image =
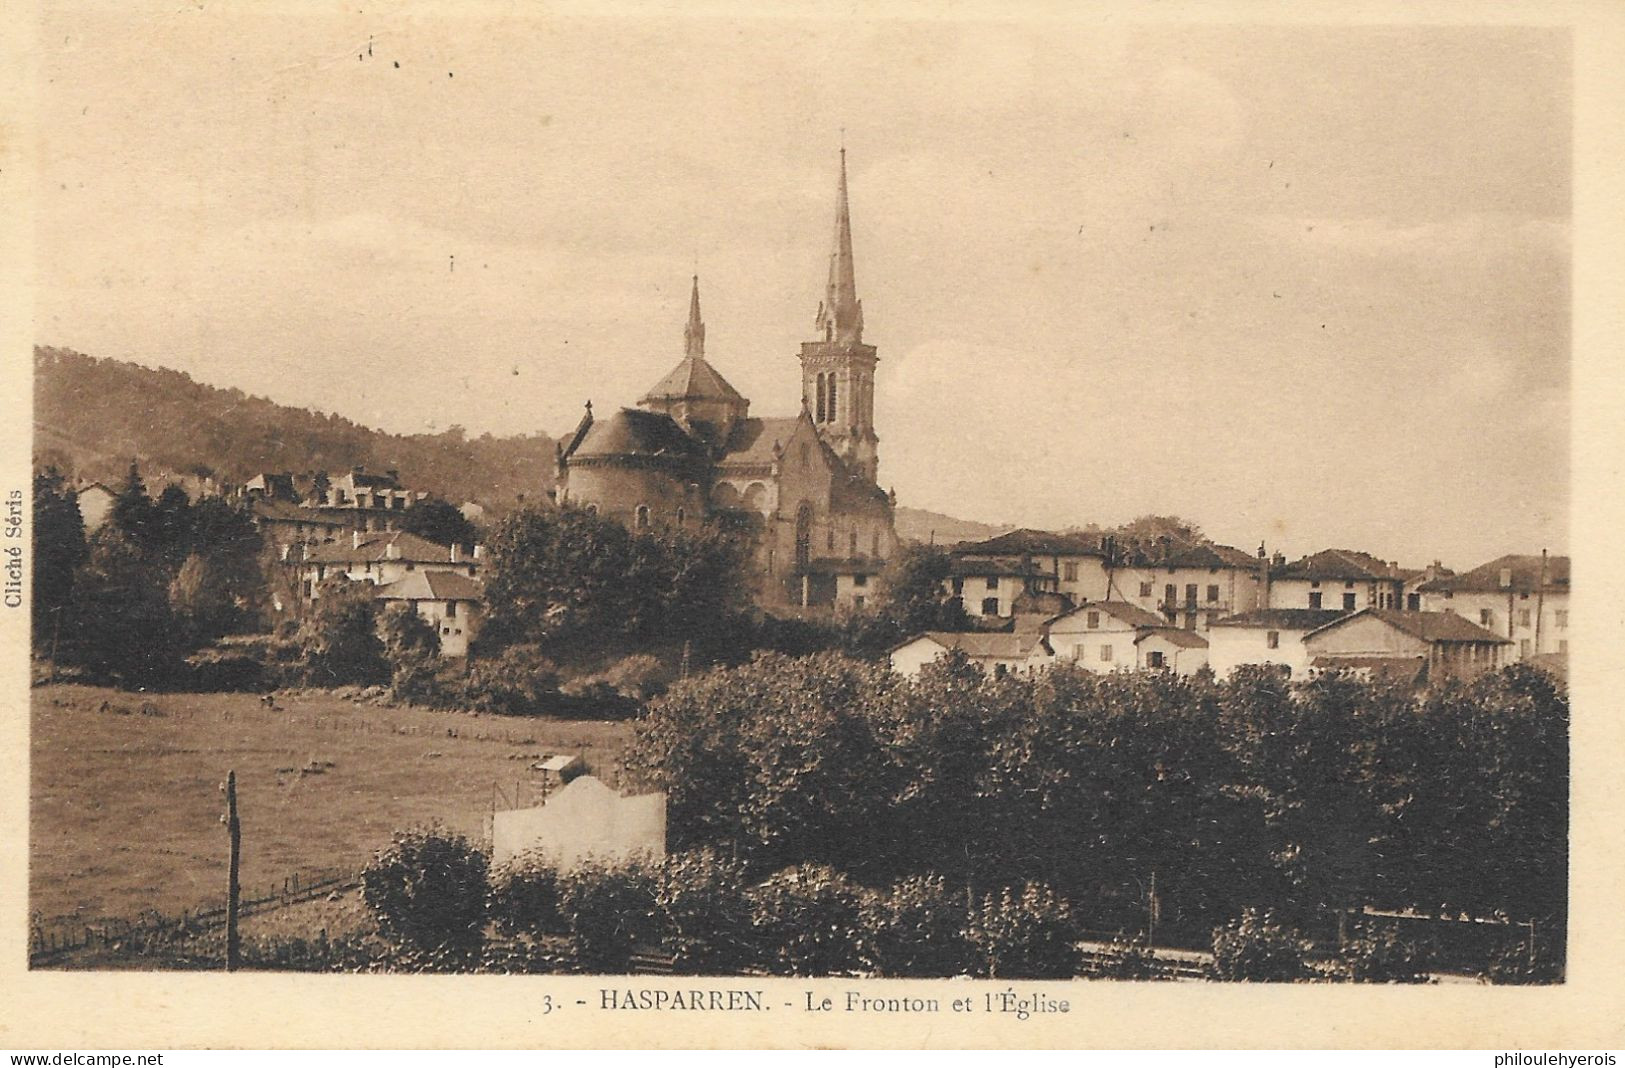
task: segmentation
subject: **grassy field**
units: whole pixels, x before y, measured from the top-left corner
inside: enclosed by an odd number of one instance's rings
[[[45,925],[89,923],[100,917],[135,917],[150,909],[167,915],[220,902],[226,882],[227,848],[221,786],[229,769],[237,772],[242,831],[242,878],[245,894],[280,885],[290,875],[361,867],[395,830],[435,822],[480,842],[498,788],[510,804],[518,787],[523,805],[539,803],[543,785],[529,763],[547,753],[582,753],[599,777],[615,782],[615,755],[631,731],[627,724],[526,719],[378,707],[324,695],[278,696],[279,710],[267,709],[254,694],[135,694],[63,684],[32,692],[30,910]]]

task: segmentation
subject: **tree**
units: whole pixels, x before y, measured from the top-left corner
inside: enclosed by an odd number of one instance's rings
[[[429,498],[418,502],[401,513],[399,520],[400,529],[441,545],[472,545],[477,537],[476,527],[453,505],[443,499]]]
[[[383,932],[404,949],[426,955],[428,965],[447,964],[456,965],[474,958],[483,943],[488,885],[487,858],[464,839],[435,828],[398,833],[389,847],[377,854],[362,874],[363,897]]]
[[[300,639],[304,649],[306,670],[312,683],[317,685],[372,684],[388,680],[389,669],[383,644],[378,634],[376,605],[370,584],[351,582],[341,577],[332,579],[320,586],[314,609],[301,628]]]
[[[396,698],[408,701],[418,700],[433,695],[439,662],[440,644],[439,635],[433,624],[424,618],[410,602],[395,602],[385,608],[378,624],[384,648],[384,656],[390,668],[392,693]]]
[[[899,639],[927,630],[964,630],[967,622],[960,599],[948,591],[952,558],[945,550],[930,546],[912,544],[904,546],[888,563],[882,578],[882,593],[879,605],[880,612],[892,625]]]
[[[46,650],[52,648],[65,623],[71,628],[72,619],[63,619],[73,605],[75,573],[88,556],[83,523],[75,493],[55,468],[48,468],[33,477],[32,577],[32,638],[35,649]]]

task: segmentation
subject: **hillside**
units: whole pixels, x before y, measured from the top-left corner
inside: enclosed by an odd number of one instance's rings
[[[227,482],[241,482],[261,471],[344,471],[359,464],[377,472],[397,467],[408,487],[433,492],[455,502],[474,500],[498,511],[513,505],[519,495],[534,499],[553,485],[554,440],[545,435],[465,438],[459,427],[437,435],[395,435],[365,427],[342,417],[285,406],[238,391],[205,385],[180,372],[88,356],[65,349],[35,347],[34,446],[36,465],[51,464],[74,476],[111,482],[122,478],[132,457],[151,475],[209,473]]]
[[[939,546],[950,546],[958,543],[985,540],[1011,529],[1012,524],[990,524],[960,519],[939,513],[899,505],[896,510],[895,523],[899,539],[934,543]]]

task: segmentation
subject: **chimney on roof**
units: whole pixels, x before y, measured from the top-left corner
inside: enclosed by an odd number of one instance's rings
[[[462,559],[462,550],[460,544],[453,542],[450,548],[450,561],[453,563],[460,563]]]
[[[400,558],[399,547],[395,540],[391,539],[385,544],[385,557],[392,560]]]
[[[484,556],[484,550],[482,545],[476,543],[473,547],[472,552],[472,559],[476,561],[482,560]]]
[[[361,531],[358,529],[352,529],[352,548],[357,549],[360,547],[362,539]]]

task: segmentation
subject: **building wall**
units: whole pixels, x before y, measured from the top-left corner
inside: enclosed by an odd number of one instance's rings
[[[451,658],[467,657],[469,644],[477,635],[480,619],[480,606],[477,602],[460,600],[455,602],[421,600],[411,602],[419,615],[433,626],[440,639],[440,656]]]
[[[1151,631],[1137,643],[1138,653],[1138,666],[1142,669],[1150,669],[1151,653],[1158,652],[1163,654],[1165,667],[1181,675],[1192,675],[1208,664],[1208,649],[1182,646],[1166,639]]]
[[[346,563],[304,564],[301,569],[301,581],[309,585],[311,598],[319,597],[319,586],[323,582],[341,575],[351,581],[366,582],[380,586],[399,580],[413,570],[430,571],[451,571],[471,577],[477,576],[477,564],[471,560],[453,562],[448,559],[443,561],[406,561],[402,560],[354,561]]]
[[[1257,572],[1234,568],[1176,568],[1141,566],[1118,569],[1113,578],[1114,597],[1161,615],[1171,623],[1206,633],[1212,623],[1224,617],[1264,607],[1264,588]],[[1174,586],[1174,612],[1169,615],[1168,588]],[[1194,608],[1188,595],[1195,586]]]
[[[1268,608],[1304,608],[1345,609],[1345,596],[1353,595],[1353,605],[1346,610],[1353,611],[1371,607],[1403,608],[1403,583],[1399,580],[1313,580],[1276,578],[1271,581]],[[1321,605],[1314,605],[1311,598],[1316,593],[1321,594]]]
[[[1013,613],[1014,600],[1026,589],[1026,579],[1009,575],[993,576],[983,576],[971,575],[947,580],[944,589],[960,598],[963,608],[967,615],[975,618],[992,617],[1009,618]],[[983,605],[989,601],[996,602],[991,605]]]
[[[683,525],[697,525],[706,514],[707,503],[699,482],[686,479],[668,468],[592,462],[584,462],[568,467],[563,499],[581,506],[595,509],[599,515],[616,520],[632,530],[639,529],[638,508],[646,507],[648,528],[679,525],[679,509]]]
[[[1567,652],[1567,643],[1571,638],[1569,619],[1569,594],[1547,592],[1543,599],[1534,593],[1523,594],[1505,591],[1442,593],[1425,592],[1421,594],[1422,610],[1453,612],[1471,622],[1477,623],[1498,636],[1508,638],[1514,644],[1502,652],[1505,662],[1512,663],[1538,653]]]
[[[1281,629],[1257,627],[1214,626],[1206,634],[1209,645],[1207,652],[1208,664],[1219,678],[1227,677],[1236,667],[1246,664],[1273,664],[1288,668],[1292,678],[1303,678],[1308,674],[1309,656],[1303,641],[1307,629]],[[1269,648],[1268,635],[1273,632],[1278,636],[1277,648]]]
[[[1048,630],[1048,640],[1056,660],[1074,662],[1081,668],[1100,673],[1124,670],[1132,671],[1138,667],[1138,652],[1134,643],[1139,631],[1102,610],[1098,612],[1098,627],[1088,627],[1090,609],[1080,609],[1053,623]],[[1102,649],[1109,650],[1107,659],[1103,659]]]
[[[1468,677],[1498,667],[1500,662],[1499,647],[1493,643],[1459,642],[1425,642],[1378,619],[1358,617],[1313,635],[1304,642],[1310,658],[1327,655],[1360,656],[1423,657],[1427,659],[1430,680],[1449,676]]]
[[[892,670],[907,677],[917,677],[924,666],[934,661],[948,651],[942,645],[927,637],[919,637],[893,650],[889,659]]]
[[[570,869],[590,860],[621,862],[640,856],[660,860],[666,853],[666,794],[658,793],[624,798],[588,774],[571,781],[542,806],[495,813],[493,820],[493,865],[501,865],[529,852],[539,853],[560,869]]]

